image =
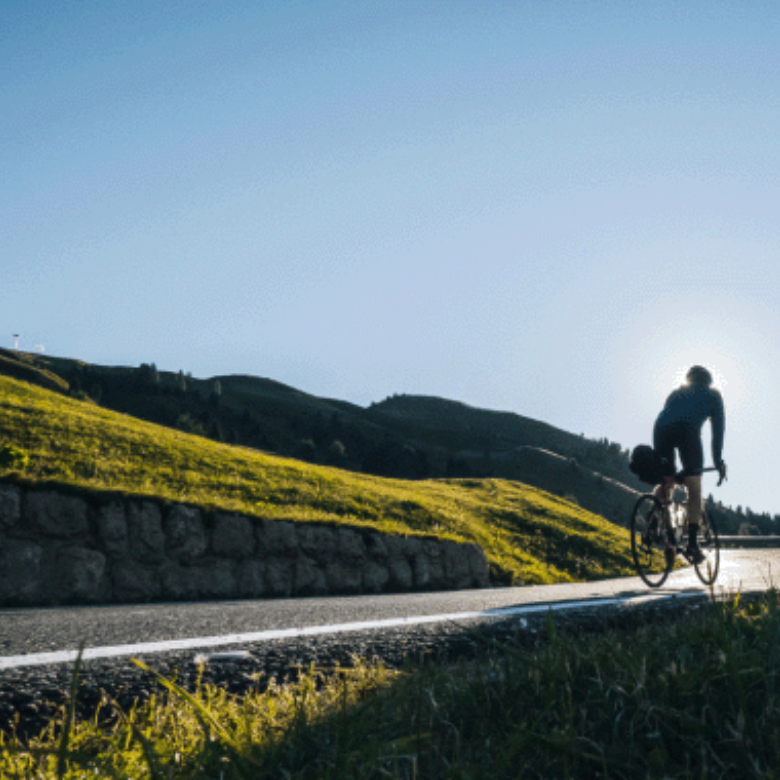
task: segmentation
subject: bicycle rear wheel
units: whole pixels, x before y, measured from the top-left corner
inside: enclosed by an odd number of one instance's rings
[[[720,549],[717,528],[713,517],[704,510],[701,517],[697,539],[700,548],[705,557],[703,561],[694,567],[697,575],[704,585],[710,585],[714,583],[718,575],[719,569],[719,553]]]
[[[663,509],[660,501],[653,494],[643,494],[638,500],[633,511],[630,528],[632,557],[638,574],[649,587],[660,587],[666,579],[674,564],[674,557],[667,557],[667,534],[663,520]]]

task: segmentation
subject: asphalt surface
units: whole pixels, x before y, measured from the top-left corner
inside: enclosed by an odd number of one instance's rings
[[[490,612],[528,607],[580,600],[609,599],[640,599],[647,596],[677,596],[708,592],[690,568],[672,574],[661,589],[649,590],[638,577],[624,578],[586,583],[434,593],[357,597],[182,603],[88,607],[0,610],[0,669],[6,658],[77,649],[82,641],[86,647],[106,647],[186,639],[201,640],[216,637],[250,635],[273,631],[384,621],[396,619],[444,616],[451,621],[464,612],[472,620],[477,612],[487,620],[496,617]],[[721,567],[716,587],[717,592],[762,591],[773,583],[773,572],[780,583],[780,549],[721,550]],[[209,646],[206,642],[193,641],[192,648]]]

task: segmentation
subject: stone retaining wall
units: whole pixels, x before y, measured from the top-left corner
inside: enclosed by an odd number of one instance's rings
[[[390,536],[365,528],[297,523],[202,510],[188,505],[151,500],[71,495],[53,490],[0,484],[0,606],[36,606],[82,603],[86,604],[373,593],[482,587],[489,585],[488,563],[480,547],[432,538]]]

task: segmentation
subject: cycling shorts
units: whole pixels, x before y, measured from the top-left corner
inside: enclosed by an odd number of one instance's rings
[[[664,472],[665,476],[672,476],[676,473],[675,456],[675,451],[679,452],[684,476],[693,476],[702,474],[704,463],[704,458],[701,431],[695,427],[681,423],[675,423],[668,425],[656,425],[653,432],[654,449],[665,461]]]

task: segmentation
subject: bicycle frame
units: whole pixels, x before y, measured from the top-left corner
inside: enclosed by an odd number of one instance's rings
[[[663,508],[664,520],[668,532],[673,534],[678,554],[682,552],[681,541],[687,531],[688,523],[689,489],[685,482],[686,475],[681,471],[674,475],[673,487],[669,489],[671,496],[667,499],[662,499],[663,488],[662,484],[657,485],[652,492],[659,500]],[[708,524],[705,508],[702,504],[699,524],[705,528]],[[684,499],[676,500],[674,493],[681,488],[685,493]],[[718,471],[717,467],[705,467],[702,472]],[[675,506],[680,512],[675,513],[671,511]],[[717,485],[722,484],[724,477],[722,476]]]
[[[673,486],[667,486],[668,490],[662,492],[660,484],[652,492],[641,495],[635,505],[630,525],[632,555],[638,573],[649,587],[660,587],[674,566],[674,559],[678,556],[692,563],[687,553],[689,520],[689,494],[682,474],[677,474]],[[719,541],[715,519],[702,506],[697,535],[700,549],[705,555],[705,560],[694,564],[696,574],[703,584],[710,585],[715,581],[719,567]],[[679,487],[685,492],[681,498],[677,492]],[[669,497],[661,500],[660,493]],[[706,471],[718,470],[709,467]]]
[[[674,490],[681,488],[685,491],[685,498],[678,499],[673,496],[665,501],[658,497],[663,509],[664,520],[667,530],[674,542],[675,550],[678,555],[683,554],[689,523],[688,509],[689,505],[687,486],[678,483]],[[699,524],[703,528],[709,527],[705,509],[702,505]]]

